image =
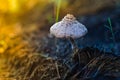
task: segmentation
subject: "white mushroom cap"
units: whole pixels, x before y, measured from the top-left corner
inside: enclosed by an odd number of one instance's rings
[[[62,20],[62,21],[55,23],[52,27],[51,25],[50,32],[51,34],[58,38],[73,38],[73,39],[82,37],[83,36],[88,32],[87,28],[82,24],[76,20],[76,18],[72,15],[71,14],[67,14]]]

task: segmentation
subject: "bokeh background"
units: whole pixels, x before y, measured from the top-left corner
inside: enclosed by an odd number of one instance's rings
[[[21,33],[25,32],[29,32],[29,33],[36,30],[40,30],[43,31],[39,34],[49,33],[49,27],[54,23],[57,21],[61,20],[67,13],[70,13],[76,16],[79,21],[86,25],[89,31],[88,35],[84,42],[82,42],[83,44],[98,45],[102,43],[110,47],[109,42],[112,42],[111,38],[110,40],[111,34],[112,33],[103,26],[108,24],[107,19],[107,18],[111,18],[113,25],[114,28],[112,29],[114,30],[116,34],[115,35],[116,40],[118,43],[119,45],[120,36],[119,32],[120,28],[120,21],[119,17],[120,11],[120,0],[77,0],[0,0],[0,44],[3,46],[0,46],[1,54],[5,50],[2,48],[7,46],[6,38],[8,39],[15,36],[20,35],[24,35]],[[6,46],[2,45],[5,44]]]
[[[53,48],[54,47],[50,45],[54,42],[53,38],[48,39],[44,37],[48,36],[51,37],[51,35],[49,35],[49,28],[56,22],[61,20],[65,15],[69,13],[74,15],[77,19],[79,21],[83,24],[88,28],[88,33],[84,38],[75,40],[79,48],[82,48],[87,46],[89,47],[93,47],[97,48],[101,51],[116,53],[114,54],[120,56],[120,0],[0,0],[0,80],[15,80],[19,78],[19,80],[23,80],[23,76],[25,80],[29,79],[28,78],[32,73],[29,73],[30,69],[33,73],[38,73],[36,72],[38,71],[34,72],[34,68],[36,68],[36,66],[40,66],[40,67],[45,64],[46,65],[51,67],[51,63],[53,68],[54,67],[55,67],[54,62],[49,61],[44,63],[44,59],[39,56],[35,53],[41,53],[40,50],[41,50],[40,43],[41,38],[43,38],[44,42],[48,44],[44,44],[43,48],[45,47],[44,51],[50,52],[51,48]],[[66,45],[64,45],[64,41],[58,41],[58,47],[59,45],[61,50],[62,49],[60,53],[64,53]],[[42,71],[44,67],[39,71],[40,75],[43,75],[43,73],[48,70]],[[31,76],[37,78],[36,80],[40,77],[39,74],[35,75],[37,74]],[[56,68],[52,71],[52,72],[56,71]],[[111,26],[112,26],[111,29],[107,27]],[[31,69],[31,66],[33,66],[33,69]],[[106,79],[108,80],[112,79],[110,78],[111,79]],[[48,45],[50,46],[45,46]]]

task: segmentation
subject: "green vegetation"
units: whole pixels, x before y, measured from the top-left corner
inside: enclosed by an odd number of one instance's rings
[[[109,39],[112,39],[113,43],[112,45],[112,49],[114,47],[116,43],[115,36],[113,29],[112,23],[110,18],[106,19],[108,20],[108,24],[110,25],[103,25],[111,32],[111,36],[113,36]]]
[[[56,0],[57,4],[56,17],[56,22],[58,22],[60,10],[61,0]]]

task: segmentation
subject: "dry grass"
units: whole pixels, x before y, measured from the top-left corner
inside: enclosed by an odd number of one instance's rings
[[[15,46],[10,47],[6,52],[7,53],[3,56],[6,58],[7,58],[7,64],[6,62],[7,68],[5,68],[9,71],[9,75],[6,77],[11,78],[13,78],[19,80],[62,80],[60,79],[67,80],[71,80],[69,79],[75,80],[82,79],[80,80],[89,79],[94,79],[100,76],[103,77],[103,76],[116,77],[120,77],[120,62],[119,64],[120,58],[116,56],[111,53],[108,53],[101,50],[101,51],[95,48],[89,48],[91,47],[84,48],[79,50],[75,56],[73,57],[72,61],[70,59],[64,58],[54,58],[46,55],[46,54],[50,54],[50,52],[56,52],[48,48],[52,47],[44,43],[44,41],[42,39],[36,35],[39,34],[40,33],[33,33],[37,36],[34,35],[31,39],[31,35],[29,35],[29,39],[24,37],[23,36],[23,40],[21,40],[21,43]],[[52,39],[53,42],[50,43],[53,43],[55,39],[51,38],[45,38],[45,40],[49,42]],[[70,60],[67,64],[63,62],[65,60]],[[46,45],[47,45],[47,52],[49,53],[46,53],[46,49],[44,49]],[[72,64],[72,68],[68,67],[71,63]],[[37,50],[41,47],[44,47],[39,50]],[[27,41],[29,42],[27,43],[23,43]],[[8,54],[10,53],[15,53],[13,54]],[[39,43],[35,42],[38,41],[39,41]],[[41,41],[42,41],[43,44],[41,44]],[[32,40],[32,44],[31,42]],[[30,46],[29,44],[30,42]],[[13,51],[15,52],[12,52]],[[54,53],[53,54],[54,56]]]

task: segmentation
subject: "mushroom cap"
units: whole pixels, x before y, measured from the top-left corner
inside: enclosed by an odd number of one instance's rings
[[[61,21],[56,23],[51,26],[50,31],[51,34],[58,38],[73,38],[73,39],[82,37],[83,36],[88,32],[87,28],[82,24],[76,20],[76,19],[73,15],[69,14],[67,14]]]

